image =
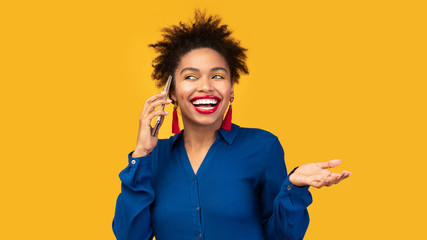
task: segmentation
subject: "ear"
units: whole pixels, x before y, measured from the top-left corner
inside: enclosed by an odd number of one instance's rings
[[[171,91],[170,94],[170,99],[174,101],[173,102],[177,103],[177,98],[175,94],[175,91]]]
[[[169,92],[170,99],[174,101],[172,102],[175,104],[177,104],[177,97],[175,93],[175,82],[176,80],[175,75],[175,74],[171,76],[173,76]]]
[[[231,99],[229,100],[233,99],[234,101],[234,89],[232,86],[231,91],[230,97]]]

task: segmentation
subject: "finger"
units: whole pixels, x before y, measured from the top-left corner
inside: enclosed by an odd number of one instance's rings
[[[351,176],[352,174],[352,172],[347,171],[346,176],[346,178]]]
[[[167,105],[171,103],[173,101],[169,99],[159,99],[157,100],[156,100],[148,104],[147,105],[146,109],[145,110],[148,114],[153,111],[154,111],[156,107],[163,105]]]
[[[152,96],[147,99],[145,103],[150,103],[159,99],[162,99],[166,97],[166,92],[163,91],[159,93]]]
[[[331,185],[336,184],[340,182],[340,179],[342,179],[342,175],[340,174],[335,174],[332,179],[331,182],[330,186],[333,186]]]
[[[331,186],[337,182],[341,175],[337,173],[331,173],[331,174],[328,179],[327,185],[328,187]]]
[[[334,184],[335,181],[333,180],[336,179],[332,176],[328,176],[325,182],[325,186],[329,187]]]
[[[351,175],[351,172],[345,171],[343,171],[341,175],[342,175],[340,179],[338,179],[340,180],[336,182],[338,183],[347,178]]]
[[[343,176],[338,180],[340,181],[337,181],[336,185],[337,184],[342,181],[346,179],[347,178],[349,177],[347,176]]]
[[[147,104],[145,105],[144,106],[143,111],[142,109],[141,117],[146,116],[155,110],[155,108],[163,104],[166,105],[170,104],[172,100],[166,99],[159,99],[155,101]]]
[[[158,116],[165,116],[169,114],[169,113],[163,110],[159,109],[159,110],[154,111],[147,115],[143,120],[143,124],[151,126],[151,122],[153,119],[154,118]]]
[[[337,166],[341,164],[342,162],[342,160],[340,159],[333,159],[335,160],[331,160],[326,162],[321,162],[320,165],[322,169],[332,168]]]
[[[151,122],[153,118],[160,116],[165,116],[169,114],[169,113],[164,110],[159,109],[157,110],[156,110],[152,112],[148,115],[148,118],[150,121]]]
[[[342,173],[344,177],[349,177],[351,174],[351,172],[344,170]]]
[[[162,99],[166,96],[166,92],[163,91],[161,92],[151,96],[145,100],[144,105],[144,106],[158,99]]]
[[[145,100],[147,101],[144,102],[143,111],[141,112],[146,112],[148,108],[149,105],[153,102],[160,99],[165,99],[166,97],[166,92],[163,92],[163,91],[159,93],[152,96]]]
[[[337,184],[344,179],[344,178],[343,174],[337,174],[339,175],[335,181],[335,184]]]
[[[324,186],[329,187],[333,184],[332,180],[330,178],[329,176],[325,182]]]
[[[328,178],[323,178],[319,183],[317,187],[317,188],[321,188],[321,187],[325,186],[327,179]]]
[[[327,179],[326,177],[320,177],[319,176],[315,177],[311,182],[310,180],[310,185],[317,188],[320,188],[325,185],[325,183]]]

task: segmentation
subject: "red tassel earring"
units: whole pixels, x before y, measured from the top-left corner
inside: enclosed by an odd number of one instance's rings
[[[182,131],[180,131],[178,118],[177,111],[177,107],[178,106],[174,105],[173,115],[172,126],[172,133],[176,134],[177,132],[178,134]]]
[[[221,128],[225,129],[225,130],[229,131],[231,130],[232,114],[232,107],[231,103],[233,102],[233,97],[230,102],[229,108],[223,121]]]

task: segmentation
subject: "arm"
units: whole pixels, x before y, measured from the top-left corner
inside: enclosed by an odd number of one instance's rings
[[[121,182],[121,190],[122,190],[117,199],[115,214],[112,225],[113,231],[118,240],[129,240],[133,239],[152,240],[154,235],[151,223],[151,217],[150,206],[154,199],[154,191],[151,185],[151,172],[152,154],[143,157],[133,158],[132,155],[134,151],[128,154],[129,164],[126,168],[121,171],[119,175]]]
[[[158,139],[158,132],[152,137],[152,128],[150,124],[153,118],[157,116],[164,116],[169,114],[162,109],[154,110],[157,106],[170,104],[171,100],[165,100],[166,92],[162,92],[147,99],[144,104],[139,120],[139,129],[136,149],[128,154],[129,164],[125,169],[120,172],[119,176],[121,180],[121,191],[117,200],[115,214],[112,225],[114,234],[118,240],[131,240],[135,239],[142,240],[151,240],[153,237],[153,231],[151,223],[151,217],[150,206],[154,199],[154,191],[151,184],[151,172],[152,156],[151,152],[156,150]],[[160,125],[164,122],[162,118]]]
[[[265,240],[271,240],[294,239],[303,239],[309,223],[309,217],[307,208],[312,202],[312,196],[308,190],[309,186],[299,187],[292,185],[289,181],[289,176],[286,175],[287,170],[284,160],[284,154],[283,149],[279,141],[276,137],[268,152],[268,157],[265,171],[265,175],[261,193],[262,218],[262,222],[264,230]]]

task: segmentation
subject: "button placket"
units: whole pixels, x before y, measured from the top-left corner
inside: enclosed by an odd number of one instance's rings
[[[193,221],[194,225],[195,223],[197,238],[202,238],[203,234],[201,218],[200,206],[199,191],[199,182],[196,176],[192,181],[192,187],[193,191],[192,196],[194,197],[193,200],[194,207],[193,210],[193,215],[195,218]]]

